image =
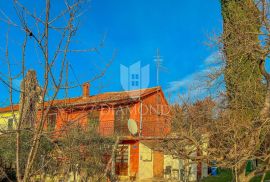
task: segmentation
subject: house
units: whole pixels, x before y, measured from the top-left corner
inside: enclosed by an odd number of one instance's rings
[[[164,178],[166,179],[170,179],[180,181],[198,181],[208,176],[208,166],[206,162],[204,161],[199,162],[193,161],[189,159],[180,159],[169,154],[165,154],[164,157]],[[196,154],[197,153],[193,153],[193,155]]]
[[[167,179],[181,181],[192,181],[190,182],[200,181],[204,178],[208,176],[208,168],[207,151],[209,144],[209,136],[206,130],[205,131],[201,131],[200,144],[201,145],[188,144],[190,145],[186,144],[183,149],[182,147],[182,152],[184,152],[182,159],[177,153],[173,153],[176,151],[164,150],[164,178]],[[171,137],[172,141],[181,142],[181,140],[176,134],[176,133],[171,132],[170,136],[167,136],[168,140]],[[196,160],[196,157],[201,158],[200,160]],[[178,150],[181,151],[181,149]]]
[[[11,106],[3,108],[0,108],[0,134],[1,132],[1,131],[6,130],[11,130],[15,128],[16,127],[15,124],[15,119],[18,118],[18,105],[14,105],[13,109],[12,108]],[[12,110],[14,111],[13,113]]]
[[[156,87],[130,91],[115,92],[111,92],[94,95],[90,95],[90,83],[85,83],[82,87],[82,97],[70,98],[59,100],[54,100],[48,116],[46,127],[49,130],[60,136],[60,134],[74,124],[80,124],[81,126],[96,125],[99,134],[103,136],[111,136],[117,134],[120,138],[120,143],[118,147],[118,153],[116,159],[116,174],[122,179],[128,179],[131,177],[138,179],[144,179],[158,177],[162,178],[164,170],[164,155],[162,150],[155,150],[155,144],[157,143],[169,134],[171,129],[169,105],[162,91],[161,87]],[[128,124],[129,118],[136,122],[135,133],[131,133]],[[11,111],[10,107],[0,108],[0,117]],[[18,110],[18,105],[16,105],[16,113]],[[8,119],[4,122],[8,123]],[[46,101],[45,105],[49,104]]]

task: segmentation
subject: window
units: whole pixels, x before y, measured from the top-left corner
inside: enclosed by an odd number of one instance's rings
[[[114,117],[115,121],[115,127],[114,129],[115,133],[122,135],[129,135],[129,132],[127,124],[128,120],[130,116],[130,114],[129,107],[125,106],[127,107],[119,107],[115,109],[115,116],[114,114],[115,118]]]
[[[50,131],[54,131],[56,124],[56,118],[57,114],[55,113],[50,114],[48,115],[47,126],[47,130]]]
[[[13,128],[14,119],[13,118],[9,118],[8,121],[8,130],[12,130]]]
[[[93,110],[89,112],[88,115],[88,121],[89,127],[90,129],[97,128],[99,124],[99,118],[100,112],[97,110]]]

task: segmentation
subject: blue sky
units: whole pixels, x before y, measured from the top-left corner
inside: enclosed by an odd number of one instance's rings
[[[210,60],[216,59],[218,54],[216,48],[211,48],[206,45],[210,38],[220,33],[222,29],[222,21],[220,9],[220,5],[218,0],[195,0],[191,1],[177,0],[91,0],[88,11],[81,15],[80,28],[74,41],[74,47],[82,49],[98,46],[100,42],[104,39],[104,47],[99,50],[99,54],[94,53],[70,55],[69,59],[76,76],[81,83],[90,79],[104,68],[111,58],[114,50],[117,50],[116,57],[106,72],[105,76],[91,84],[91,94],[96,94],[102,92],[123,90],[120,81],[120,64],[128,66],[140,60],[142,65],[150,65],[150,82],[149,87],[156,86],[156,70],[154,58],[158,47],[163,60],[163,65],[167,70],[160,73],[160,84],[168,97],[175,94],[188,92],[190,86],[194,85],[200,74],[205,72],[208,68]],[[7,15],[16,20],[16,15],[12,3],[8,1],[0,1],[0,9]],[[40,69],[35,67],[38,55],[34,53],[33,49],[29,48],[28,52],[27,67],[30,69]],[[39,1],[35,4],[30,1],[21,1],[30,9],[42,12],[44,1]],[[5,24],[0,23],[1,30],[0,31],[0,47],[2,51],[0,59],[3,59],[3,49],[5,46],[5,35],[6,29]],[[16,30],[10,32],[10,41],[15,42],[21,40]],[[0,100],[7,98],[7,91],[2,83],[0,83]],[[81,95],[81,88],[76,88],[69,91],[69,96],[73,97]],[[53,11],[57,12],[61,8],[62,4],[57,0],[52,1]],[[10,45],[10,51],[15,58],[18,54],[16,45]],[[70,80],[74,81],[75,77],[70,69]],[[1,63],[0,66],[2,71],[6,70],[6,65]],[[0,17],[4,17],[1,12]],[[194,89],[192,94],[195,94]]]

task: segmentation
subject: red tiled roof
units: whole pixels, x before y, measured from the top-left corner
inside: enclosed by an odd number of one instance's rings
[[[0,113],[8,112],[12,111],[12,106],[6,106],[8,107],[0,108]],[[19,109],[19,105],[18,104],[14,104],[13,107],[13,111],[18,111]]]
[[[70,98],[58,100],[54,100],[53,102],[53,106],[58,106],[63,105],[67,106],[76,105],[95,104],[102,103],[116,103],[121,102],[121,103],[125,102],[136,101],[141,97],[142,98],[151,94],[157,92],[161,90],[161,87],[152,87],[154,88],[149,88],[137,90],[128,91],[114,92],[109,92],[91,96],[87,97],[82,97]],[[11,106],[9,106],[4,108],[0,108],[0,113],[12,111]],[[14,112],[15,111],[19,110],[18,104],[15,105],[13,105]],[[50,102],[45,102],[45,106],[49,106]]]
[[[149,88],[145,89],[128,91],[116,92],[109,92],[92,96],[90,96],[86,98],[81,97],[71,103],[75,105],[80,104],[84,104],[107,103],[113,103],[121,101],[123,102],[130,101],[138,100],[141,96],[142,98],[148,95],[161,90],[161,88],[159,87],[152,87],[154,88]]]

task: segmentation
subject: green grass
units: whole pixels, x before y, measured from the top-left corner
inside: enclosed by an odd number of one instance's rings
[[[256,176],[249,181],[251,182],[260,182],[262,176]],[[265,180],[270,180],[270,173],[269,171],[266,175]]]
[[[227,169],[223,169],[218,171],[219,172],[217,176],[209,176],[203,179],[202,182],[231,182],[232,178],[232,175],[231,170]]]
[[[232,173],[230,169],[223,169],[219,171],[218,176],[209,176],[203,179],[202,182],[231,182],[232,180]],[[256,177],[252,178],[250,182],[260,182],[262,176],[254,176]],[[265,180],[270,180],[270,172],[268,172],[266,176]]]

